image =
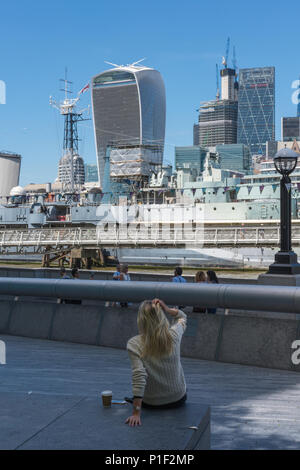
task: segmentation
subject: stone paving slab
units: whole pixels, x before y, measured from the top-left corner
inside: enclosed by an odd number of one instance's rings
[[[114,405],[110,408],[104,409],[99,399],[91,398],[85,398],[30,439],[18,448],[23,449],[61,450],[65,449],[78,450],[82,449],[89,450],[105,449],[110,450],[140,450],[155,449],[166,450],[171,449],[176,450],[193,449],[200,439],[202,434],[209,425],[209,413],[208,408],[197,404],[189,404],[177,410],[166,410],[156,411],[143,410],[142,426],[137,428],[128,427],[125,423],[126,418],[131,414],[131,405]],[[199,432],[190,428],[190,426],[199,426],[204,420],[204,426],[200,428]]]
[[[64,396],[58,396],[48,395],[45,400],[45,396],[28,393],[27,394],[0,392],[0,450],[12,450],[17,448],[37,433],[38,433],[51,422],[68,411],[79,402],[78,397]]]
[[[10,433],[11,447],[29,444],[28,438],[38,438],[39,431],[46,436],[46,428],[54,428],[61,419],[60,427],[69,414],[75,413],[76,409],[86,403],[91,407],[99,398],[101,390],[109,388],[113,390],[115,398],[122,398],[131,394],[131,375],[130,364],[126,351],[109,348],[1,335],[0,340],[6,341],[7,351],[7,365],[0,365],[0,433],[4,428]],[[300,384],[299,373],[294,372],[220,363],[189,358],[182,358],[188,389],[188,402],[211,405],[211,448],[216,449],[300,449],[300,443]],[[18,431],[13,425],[15,417],[18,417],[24,404],[24,428]],[[7,421],[5,427],[1,426],[9,415],[13,416],[11,422]],[[36,400],[36,406],[28,407],[32,400]],[[0,449],[5,442],[0,434]]]

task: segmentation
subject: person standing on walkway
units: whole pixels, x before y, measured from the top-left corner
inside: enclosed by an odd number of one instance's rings
[[[130,280],[130,275],[128,273],[128,265],[126,264],[122,265],[121,264],[120,275],[120,280],[123,281],[130,281],[131,279]]]
[[[202,271],[198,271],[195,276],[195,283],[206,283],[207,281],[207,279],[205,273]],[[206,313],[207,309],[200,305],[198,307],[198,305],[193,307],[193,312],[198,313]]]
[[[130,275],[128,273],[128,265],[126,264],[122,265],[121,264],[120,275],[120,281],[127,281],[127,282],[131,280],[130,277]],[[127,308],[128,306],[128,302],[120,302],[120,306],[123,307]]]
[[[116,270],[113,275],[112,279],[115,281],[119,281],[120,279],[121,269],[121,265],[119,264],[116,265]],[[117,302],[113,302],[107,301],[105,303],[105,307],[109,307],[111,305],[113,307],[117,305]]]
[[[219,281],[215,272],[210,270],[208,271],[207,272],[207,282],[213,284],[218,284],[219,282]],[[215,308],[208,308],[207,311],[207,313],[215,314],[217,309]]]
[[[64,279],[65,280],[70,279],[70,277],[67,273],[65,268],[63,266],[60,270],[60,279]],[[61,298],[57,299],[57,303],[62,304],[62,303],[66,303],[66,300],[64,299],[59,299]]]
[[[82,300],[78,299],[67,299],[63,301],[65,302],[63,303],[68,304],[81,304],[82,302]],[[77,268],[73,268],[71,272],[72,278],[74,280],[80,279],[79,278],[79,272]]]
[[[182,276],[183,271],[181,267],[176,267],[174,273],[174,278],[173,276],[172,282],[185,283],[186,283],[186,279]]]
[[[61,268],[60,273],[60,278],[63,279],[70,279],[70,277],[67,273],[65,268]]]
[[[187,282],[185,278],[182,275],[183,272],[181,267],[176,267],[174,272],[174,276],[172,280],[172,282],[181,283],[185,283]],[[177,307],[180,309],[184,309],[186,307],[182,305],[181,305]]]
[[[120,280],[121,269],[121,265],[119,264],[116,265],[116,270],[113,275],[113,280]]]
[[[128,341],[127,348],[132,368],[132,383],[133,399],[128,401],[133,401],[133,411],[131,416],[125,422],[131,426],[141,425],[141,408],[161,409],[176,408],[183,405],[186,400],[186,383],[180,357],[180,347],[183,334],[186,328],[187,318],[186,314],[176,308],[170,308],[161,300],[155,299],[151,301],[147,300],[142,303],[139,308],[137,321],[139,334]],[[171,327],[165,314],[170,314],[173,320]]]
[[[73,268],[71,272],[72,278],[73,279],[78,279],[80,278],[78,268],[74,267],[76,268]]]

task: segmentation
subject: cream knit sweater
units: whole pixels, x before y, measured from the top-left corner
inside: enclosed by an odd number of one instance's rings
[[[181,339],[186,327],[187,318],[185,314],[179,310],[177,315],[173,318],[173,322],[170,328],[174,343],[173,351],[171,355],[160,359],[152,358],[145,358],[141,359],[142,348],[140,335],[134,337],[129,340],[127,344],[127,348],[132,367],[132,384],[133,396],[143,397],[143,401],[147,404],[152,405],[162,405],[174,402],[182,398],[186,392],[186,385],[183,371],[180,359],[180,349]]]

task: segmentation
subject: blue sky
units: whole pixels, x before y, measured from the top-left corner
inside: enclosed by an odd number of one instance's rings
[[[0,105],[0,148],[22,154],[21,184],[53,181],[57,175],[57,167],[62,146],[63,122],[58,113],[49,106],[49,95],[62,98],[58,79],[63,78],[66,65],[75,92],[81,89],[92,76],[108,68],[104,61],[125,64],[147,57],[144,64],[159,69],[165,82],[167,102],[165,161],[173,163],[175,145],[191,145],[193,140],[193,124],[197,119],[196,109],[201,101],[214,98],[216,90],[215,65],[224,55],[228,35],[235,48],[239,67],[276,66],[276,137],[280,138],[280,116],[296,115],[296,106],[291,102],[292,82],[298,79],[300,73],[299,52],[299,23],[300,3],[292,0],[285,4],[272,1],[253,0],[247,4],[239,1],[161,0],[115,0],[111,2],[100,0],[54,0],[50,2],[31,0],[12,0],[1,4],[0,80],[5,81],[7,88],[6,105]],[[86,163],[96,163],[92,121],[80,123],[81,153]],[[82,108],[89,103],[90,95],[85,93],[82,100]]]

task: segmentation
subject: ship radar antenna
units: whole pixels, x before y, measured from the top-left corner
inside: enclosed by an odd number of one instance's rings
[[[74,193],[74,185],[75,181],[74,174],[74,158],[79,155],[78,147],[79,137],[78,139],[77,122],[87,120],[90,118],[83,118],[82,114],[87,110],[89,111],[89,106],[83,110],[77,111],[76,106],[82,94],[88,90],[90,86],[89,83],[82,88],[78,93],[76,98],[70,98],[69,96],[72,92],[69,87],[74,84],[67,79],[67,67],[65,70],[65,78],[60,80],[65,86],[59,90],[64,92],[64,100],[59,103],[57,103],[51,95],[49,102],[51,106],[60,111],[60,114],[64,116],[64,130],[63,153],[63,158],[64,156],[66,161],[65,170],[64,181],[66,184],[67,189],[70,189],[72,194]]]

